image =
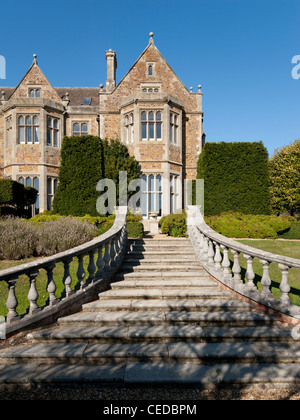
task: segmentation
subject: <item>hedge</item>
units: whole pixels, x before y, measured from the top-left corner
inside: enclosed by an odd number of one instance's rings
[[[217,232],[229,238],[242,238],[265,239],[269,238],[272,239],[276,239],[283,232],[289,230],[295,221],[295,219],[289,216],[283,216],[279,217],[275,216],[253,215],[244,215],[241,213],[228,212],[230,213],[224,213],[220,216],[215,216],[205,217],[205,220],[208,225]]]
[[[244,143],[222,143],[206,143],[198,161],[197,179],[204,179],[205,196],[204,197],[205,206],[204,211],[207,216],[219,215],[222,213],[230,211],[241,212],[245,214],[260,214],[271,215],[270,194],[270,184],[268,168],[268,153],[262,142]]]
[[[133,179],[140,177],[140,170],[139,165],[135,158],[130,156],[126,146],[116,140],[107,141],[95,136],[64,137],[62,146],[58,188],[54,198],[53,207],[53,211],[62,215],[83,216],[86,214],[93,216],[99,216],[96,207],[96,203],[102,192],[97,192],[96,187],[99,180],[106,178],[111,179],[116,183],[117,189],[117,206],[118,204],[119,171],[127,171],[128,183]]]

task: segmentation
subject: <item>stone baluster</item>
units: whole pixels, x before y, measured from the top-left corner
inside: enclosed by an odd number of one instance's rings
[[[49,294],[49,306],[51,307],[59,301],[57,297],[55,296],[56,286],[56,285],[53,278],[53,271],[55,267],[55,263],[47,267],[46,267],[46,268],[48,280],[47,291]]]
[[[28,297],[29,303],[30,301],[29,314],[31,315],[39,311],[40,309],[38,306],[37,301],[39,296],[37,291],[36,284],[36,278],[39,272],[40,271],[36,271],[29,274],[30,286]]]
[[[95,275],[96,280],[97,279],[100,279],[102,277],[103,273],[104,262],[103,259],[103,245],[101,245],[98,249],[98,256],[96,264],[98,269]]]
[[[67,297],[73,294],[74,294],[74,292],[71,288],[72,280],[72,278],[70,274],[70,265],[73,259],[74,258],[70,258],[63,261],[64,267],[64,273],[63,282],[65,286],[65,296]]]
[[[84,255],[79,255],[78,258],[78,267],[77,274],[78,282],[76,286],[76,290],[83,290],[84,286],[85,288],[84,279],[86,274],[84,269],[84,265],[83,261]]]
[[[233,275],[234,286],[242,286],[243,284],[243,282],[241,278],[241,268],[239,260],[239,255],[241,254],[237,251],[233,250],[232,251],[234,258],[234,264],[232,269]]]
[[[95,274],[96,268],[94,260],[94,251],[90,251],[89,254],[89,260],[88,271],[89,275],[87,280],[87,284],[94,282],[95,278]]]
[[[208,259],[208,264],[211,266],[215,265],[214,264],[214,257],[215,253],[214,251],[213,242],[214,241],[210,240],[208,242],[208,255],[207,253]]]
[[[223,245],[221,247],[223,251],[223,259],[222,263],[223,271],[223,278],[224,278],[226,283],[230,285],[231,285],[232,281],[232,275],[230,271],[230,267],[229,252],[227,247]]]
[[[199,233],[199,251],[200,255],[202,254],[204,245],[204,235],[198,231]]]
[[[203,242],[204,240],[203,247],[203,258],[202,258],[204,262],[207,262],[208,260],[208,248],[209,250],[208,238],[204,236]]]
[[[215,248],[215,253],[214,257],[215,267],[216,270],[220,271],[222,268],[221,266],[222,258],[220,250],[220,245],[216,242],[214,242]]]
[[[289,296],[289,293],[291,289],[288,278],[289,267],[283,264],[278,265],[282,272],[282,280],[280,286],[280,290],[282,294],[280,298],[280,302],[283,307],[287,307],[291,305],[291,300]]]
[[[113,267],[115,266],[115,258],[116,254],[115,249],[115,239],[114,237],[111,241],[110,246],[110,266]]]
[[[261,295],[265,300],[269,300],[274,298],[270,289],[271,284],[272,284],[269,272],[269,262],[265,260],[261,259],[259,260],[263,267],[263,274],[261,282],[263,289],[261,293]]]
[[[247,254],[244,254],[245,259],[246,257],[247,263],[247,269],[245,277],[246,277],[247,281],[246,287],[248,291],[252,292],[256,292],[257,290],[257,288],[254,282],[255,276],[255,274],[253,268],[253,257]]]
[[[104,259],[103,257],[104,261],[104,270],[107,271],[110,269],[110,251],[109,247],[110,243],[108,240],[105,244],[105,248]]]
[[[7,323],[11,323],[19,319],[19,317],[16,311],[16,309],[18,305],[18,301],[16,297],[15,290],[15,285],[18,280],[18,276],[17,278],[7,281],[9,291],[7,301],[6,300],[6,305],[9,310],[8,315],[7,313],[6,321]]]
[[[120,251],[121,245],[120,246],[121,240],[121,233],[117,235],[115,242],[115,250],[116,256],[115,261],[117,262],[119,258]]]

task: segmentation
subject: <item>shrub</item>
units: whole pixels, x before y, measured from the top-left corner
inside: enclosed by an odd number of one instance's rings
[[[296,239],[300,240],[300,222],[294,222],[288,230],[279,234],[279,237],[283,239]]]
[[[185,212],[181,213],[183,214],[171,214],[167,216],[165,216],[161,219],[160,224],[162,231],[163,234],[166,234],[170,236],[177,237],[186,237],[187,228],[186,221],[186,217],[187,217]]]
[[[90,240],[98,235],[98,231],[94,226],[87,222],[84,222],[76,218],[69,217],[67,218],[62,218],[55,220],[51,220],[41,224],[37,225],[38,238],[37,249],[37,254],[49,256],[82,244]]]
[[[289,217],[282,217],[259,215],[244,215],[241,213],[227,212],[229,213],[224,213],[220,216],[205,217],[205,220],[208,225],[217,232],[229,238],[247,238],[260,239],[269,238],[276,239],[279,233],[284,231],[290,228],[294,219]]]
[[[10,217],[6,218],[0,219],[0,260],[17,260],[30,257],[34,255],[36,250],[37,242],[38,242],[37,233],[34,225],[28,223],[22,219],[15,219]]]
[[[40,223],[32,223],[23,219],[18,219],[10,218],[0,219],[0,259],[17,260],[34,256],[48,256],[68,249],[86,242],[98,235],[98,230],[92,225],[86,222],[83,222],[75,218],[68,217],[55,220],[51,220]]]
[[[270,186],[268,166],[268,153],[262,142],[256,143],[222,143],[206,143],[199,158],[197,176],[198,179],[204,179],[205,193],[204,199],[205,205],[205,216],[212,216],[219,215],[227,211],[241,212],[245,214],[263,214],[270,215],[271,213],[269,185]]]
[[[139,222],[127,222],[127,227],[128,237],[133,238],[142,238],[144,234],[144,228],[143,223]]]

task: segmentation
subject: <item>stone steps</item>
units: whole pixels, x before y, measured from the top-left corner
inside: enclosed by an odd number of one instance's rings
[[[226,311],[234,312],[235,311],[249,311],[250,307],[248,303],[232,300],[210,299],[172,299],[174,300],[166,299],[136,299],[138,300],[122,299],[106,300],[101,299],[101,300],[93,302],[83,305],[83,311],[87,312],[110,311],[165,311],[209,312]]]
[[[79,343],[83,342],[88,343],[135,343],[140,342],[163,343],[176,342],[195,343],[199,342],[204,343],[220,343],[245,342],[249,343],[256,342],[295,343],[289,329],[281,327],[268,327],[264,326],[246,327],[204,327],[188,325],[176,325],[174,326],[164,325],[149,327],[138,326],[122,327],[101,327],[97,326],[84,328],[72,327],[67,326],[47,329],[29,334],[30,341],[34,343]]]
[[[64,326],[77,326],[81,327],[88,326],[130,326],[128,325],[141,326],[172,325],[185,325],[212,326],[222,325],[231,326],[239,326],[274,325],[274,319],[272,316],[241,312],[198,312],[176,311],[147,311],[143,312],[129,311],[100,311],[96,312],[82,312],[59,319],[58,324]]]
[[[218,283],[207,274],[198,262],[188,240],[167,239],[161,240],[144,239],[129,242],[128,253],[120,270],[111,284],[111,289],[99,294],[99,300],[83,305],[82,311],[59,319],[53,327],[38,330],[27,335],[27,343],[0,350],[0,383],[52,384],[50,385],[115,383],[132,384],[146,383],[150,384],[171,383],[200,384],[204,386],[217,386],[221,384],[240,384],[244,386],[258,384],[300,385],[300,343],[292,338],[291,327],[280,322],[273,316],[255,310],[249,302],[235,299],[232,293],[221,288]]]
[[[7,365],[14,364],[26,361],[27,363],[60,364],[109,364],[135,362],[163,362],[167,359],[169,363],[187,363],[196,364],[221,363],[230,363],[234,362],[243,363],[300,363],[299,345],[295,343],[267,343],[263,342],[257,343],[238,342],[230,343],[195,343],[171,342],[169,343],[99,343],[95,344],[83,343],[50,343],[32,344],[25,346],[21,346],[1,352],[1,363]]]

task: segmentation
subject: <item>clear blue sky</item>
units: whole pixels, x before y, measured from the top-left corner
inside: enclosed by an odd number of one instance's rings
[[[121,79],[148,44],[149,32],[153,30],[155,44],[173,69],[188,88],[202,83],[205,132],[209,141],[257,141],[262,140],[271,155],[274,150],[300,137],[300,81],[292,78],[292,57],[300,54],[300,0],[113,0],[109,2],[100,0],[13,0],[0,3],[1,29],[0,54],[6,58],[6,80],[0,80],[0,86],[16,86],[32,63],[32,53],[38,53],[38,63],[53,86],[98,86],[106,80],[105,51],[111,48],[116,51],[118,60],[117,81]]]

